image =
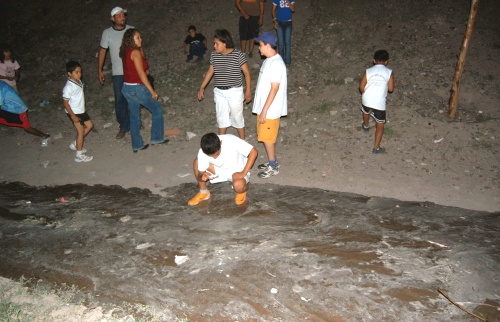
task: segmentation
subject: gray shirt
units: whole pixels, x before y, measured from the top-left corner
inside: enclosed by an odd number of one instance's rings
[[[112,75],[123,75],[123,64],[121,59],[119,56],[119,52],[122,42],[123,36],[126,30],[135,27],[127,25],[121,30],[117,30],[112,27],[107,28],[103,32],[100,44],[100,47],[104,49],[109,49],[111,59],[112,69]]]

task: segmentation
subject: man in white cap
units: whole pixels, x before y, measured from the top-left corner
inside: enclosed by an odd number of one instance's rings
[[[105,60],[107,51],[109,50],[111,59],[112,69],[112,77],[115,100],[115,114],[120,127],[118,134],[116,135],[116,139],[122,139],[130,129],[130,124],[128,104],[121,91],[123,86],[123,66],[121,58],[119,56],[119,52],[123,36],[126,30],[134,27],[126,24],[126,16],[127,10],[120,7],[116,7],[111,10],[111,19],[113,26],[106,29],[103,32],[100,44],[100,50],[98,56],[98,74],[99,82],[103,85],[105,80],[103,70]]]

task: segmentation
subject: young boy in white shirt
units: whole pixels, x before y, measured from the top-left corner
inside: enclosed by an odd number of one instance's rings
[[[193,163],[194,174],[200,190],[193,198],[188,201],[188,204],[192,206],[210,198],[210,192],[207,188],[207,183],[232,182],[233,189],[236,193],[235,202],[238,206],[242,204],[246,201],[246,192],[249,186],[250,173],[249,171],[257,158],[258,152],[251,144],[231,134],[217,135],[214,133],[207,133],[201,139],[200,147],[197,157]]]
[[[365,132],[369,132],[369,120],[371,115],[376,122],[375,142],[372,151],[375,154],[386,153],[385,148],[379,147],[381,142],[384,130],[384,125],[386,121],[386,97],[388,92],[392,93],[394,89],[394,77],[391,69],[386,67],[389,60],[389,53],[385,50],[379,50],[374,53],[373,64],[375,65],[367,69],[364,73],[359,86],[359,89],[362,95],[362,104],[361,108],[363,119],[362,128]]]
[[[253,39],[259,42],[259,50],[261,54],[266,57],[261,67],[255,94],[252,112],[257,114],[257,133],[259,142],[263,142],[269,161],[257,167],[263,171],[257,174],[261,178],[268,178],[279,173],[279,167],[276,155],[276,149],[275,147],[280,124],[280,118],[287,115],[287,73],[285,64],[282,58],[277,52],[277,38],[275,34],[271,32],[265,32],[259,37]]]
[[[88,162],[94,158],[85,154],[86,150],[83,147],[84,139],[92,129],[94,125],[85,109],[85,101],[83,89],[83,84],[81,80],[82,72],[81,65],[75,61],[69,61],[66,65],[68,79],[63,89],[63,103],[68,117],[72,122],[77,132],[77,139],[69,145],[69,149],[76,151],[75,162]]]

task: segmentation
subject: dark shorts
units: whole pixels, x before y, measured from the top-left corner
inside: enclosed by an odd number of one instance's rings
[[[84,123],[90,120],[90,116],[86,113],[88,112],[85,112],[81,114],[75,114],[79,119],[80,117],[80,123],[83,127],[84,125]],[[68,112],[67,115],[71,122],[74,123],[72,119],[70,114]]]
[[[386,111],[379,110],[367,107],[363,105],[361,105],[361,111],[365,114],[367,114],[374,118],[374,120],[378,123],[385,123],[386,121]]]
[[[259,16],[249,16],[249,19],[247,20],[242,16],[240,16],[239,24],[239,28],[240,40],[251,40],[259,36]]]
[[[24,112],[20,114],[17,114],[13,113],[3,110],[0,109],[0,124],[1,124],[13,127],[29,128],[31,127],[28,118],[27,112]]]

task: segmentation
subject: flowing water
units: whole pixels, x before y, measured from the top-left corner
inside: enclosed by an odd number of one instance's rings
[[[265,184],[251,184],[246,204],[240,206],[234,205],[234,194],[229,184],[211,185],[212,198],[192,208],[186,203],[197,191],[195,185],[187,184],[166,189],[163,196],[155,195],[146,190],[106,186],[71,185],[48,187],[34,187],[19,183],[1,183],[0,190],[0,275],[15,279],[22,276],[56,284],[76,285],[82,292],[88,305],[103,303],[144,303],[163,311],[172,318],[185,316],[194,321],[449,321],[469,321],[469,317],[437,292],[439,287],[463,302],[475,303],[470,309],[489,317],[491,322],[500,320],[498,311],[483,303],[498,305],[500,265],[500,214],[480,212],[417,202],[408,202],[321,190]]]

